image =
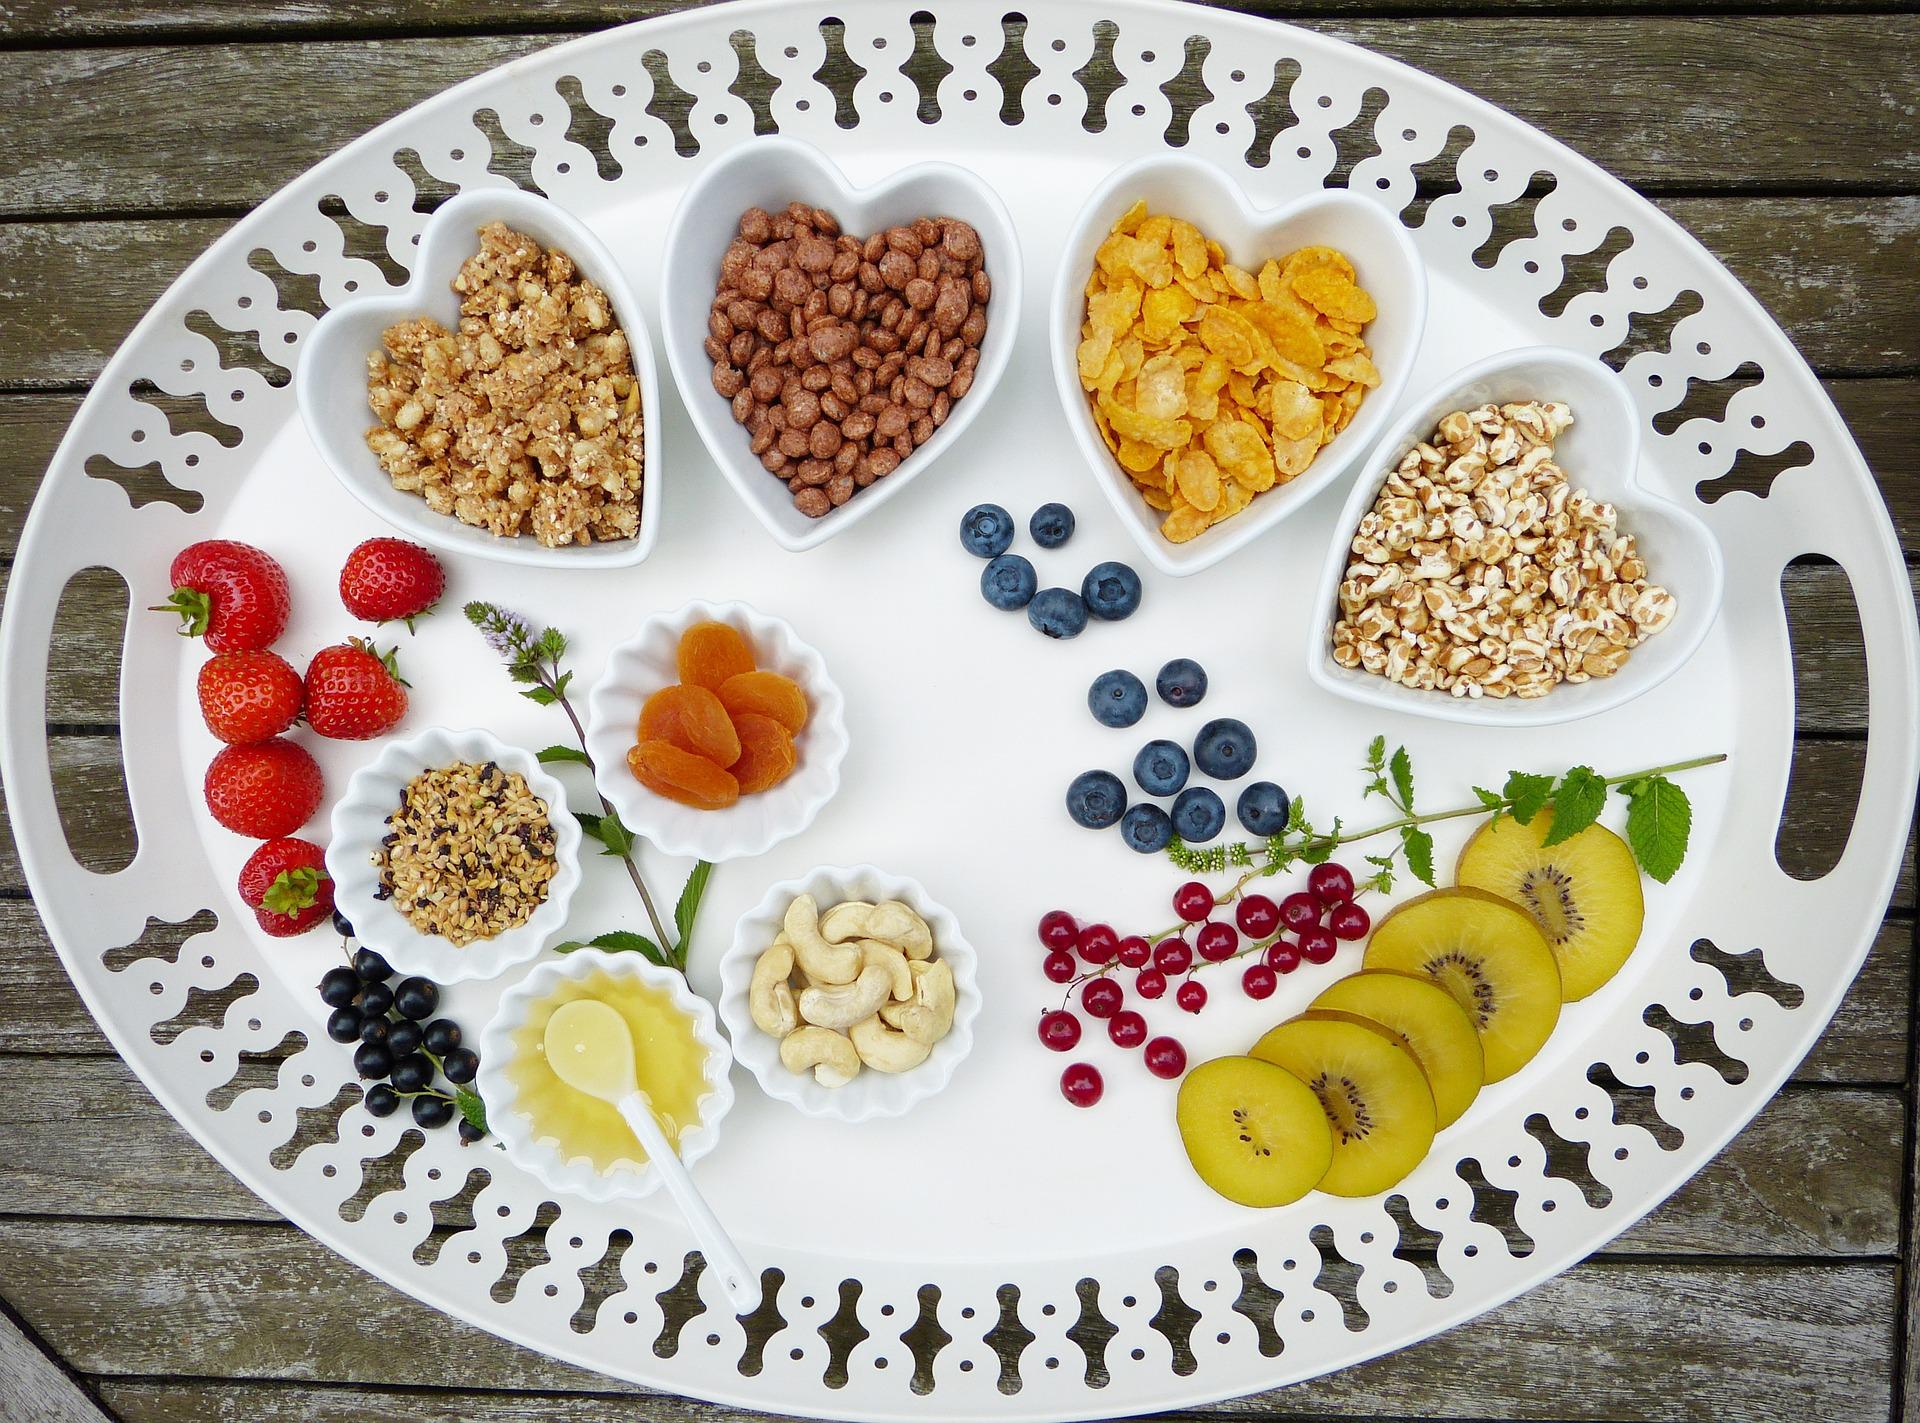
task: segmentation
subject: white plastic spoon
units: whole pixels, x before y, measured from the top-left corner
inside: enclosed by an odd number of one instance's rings
[[[714,1270],[738,1314],[749,1314],[760,1303],[760,1292],[740,1252],[699,1191],[659,1125],[645,1091],[637,1083],[633,1037],[623,1018],[609,1005],[593,999],[578,999],[560,1006],[548,1020],[544,1042],[549,1065],[562,1082],[577,1091],[611,1104],[621,1115],[679,1206],[709,1266]]]

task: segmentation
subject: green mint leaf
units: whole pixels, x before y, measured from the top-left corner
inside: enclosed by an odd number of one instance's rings
[[[1433,842],[1430,834],[1418,826],[1404,826],[1401,831],[1402,846],[1406,855],[1409,871],[1419,880],[1430,887],[1435,885],[1433,857]]]
[[[605,854],[616,857],[623,857],[631,853],[633,842],[632,833],[625,827],[615,812],[610,812],[600,818],[598,837],[606,847]]]
[[[560,673],[555,683],[555,690],[558,695],[564,696],[570,683],[573,674],[569,671]]]
[[[1479,786],[1473,786],[1472,790],[1480,804],[1491,813],[1498,814],[1505,808],[1505,802],[1503,796]]]
[[[1550,799],[1553,791],[1554,778],[1550,776],[1536,775],[1516,771],[1510,773],[1504,788],[1504,799],[1510,803],[1511,814],[1522,825],[1529,824]]]
[[[697,862],[686,880],[674,911],[675,931],[683,959],[694,926],[699,908],[714,867],[710,862],[702,860]]]
[[[280,872],[264,892],[261,907],[270,912],[292,918],[315,904],[320,884],[329,877],[317,867],[302,867]]]
[[[1377,772],[1383,770],[1385,765],[1385,739],[1383,735],[1376,735],[1369,744],[1366,762],[1367,769]]]
[[[638,952],[658,966],[669,967],[666,957],[657,944],[647,936],[632,931],[618,930],[599,934],[589,941],[590,946],[614,952]]]
[[[572,813],[585,835],[604,844],[602,817],[576,811]]]
[[[1414,786],[1411,759],[1405,747],[1401,745],[1395,749],[1389,765],[1394,787],[1398,794],[1401,807],[1412,815],[1414,808]]]
[[[516,662],[509,665],[507,669],[510,679],[517,683],[526,684],[532,684],[540,681],[540,671],[530,664]]]
[[[452,1090],[456,1106],[465,1120],[482,1133],[489,1131],[483,1099],[468,1087],[454,1086]]]
[[[541,749],[537,754],[537,760],[543,764],[567,763],[592,764],[585,752],[576,748],[557,744]]]
[[[1329,834],[1309,840],[1298,849],[1298,859],[1302,862],[1312,865],[1323,863],[1330,859],[1336,847],[1341,827],[1341,820],[1336,816]]]
[[[535,686],[522,691],[521,695],[531,701],[543,706],[552,706],[557,700],[557,696],[552,690],[544,686]]]
[[[1553,823],[1542,845],[1550,847],[1565,841],[1594,823],[1604,807],[1607,791],[1604,780],[1589,767],[1578,766],[1569,770],[1555,789],[1553,796]]]
[[[1663,776],[1654,776],[1621,788],[1629,800],[1625,836],[1637,860],[1648,875],[1663,884],[1670,880],[1686,855],[1691,826],[1691,806],[1683,790]]]

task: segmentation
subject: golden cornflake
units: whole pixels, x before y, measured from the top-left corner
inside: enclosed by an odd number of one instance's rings
[[[1076,365],[1103,440],[1149,506],[1165,514],[1161,532],[1172,542],[1184,542],[1247,507],[1259,493],[1297,477],[1350,422],[1368,390],[1381,382],[1362,333],[1377,311],[1345,254],[1328,247],[1307,247],[1249,270],[1229,262],[1223,249],[1187,220],[1150,212],[1143,200],[1118,219],[1095,254]]]

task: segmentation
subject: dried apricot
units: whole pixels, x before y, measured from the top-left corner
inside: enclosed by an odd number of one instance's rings
[[[680,682],[716,690],[731,677],[754,670],[756,664],[752,650],[740,632],[725,623],[707,621],[694,624],[682,634],[676,651]]]
[[[768,789],[784,780],[792,771],[796,763],[796,752],[792,737],[786,727],[771,717],[752,712],[743,712],[735,720],[741,751],[739,758],[730,768],[738,783],[741,794],[750,794]]]
[[[629,751],[627,759],[630,770],[641,783],[654,792],[676,802],[704,810],[723,809],[734,804],[739,797],[739,786],[734,776],[705,759],[667,741],[650,739],[641,741]]]
[[[741,753],[741,742],[728,712],[714,692],[703,686],[680,684],[662,688],[647,699],[640,716],[637,731],[639,740],[663,740],[723,767],[730,767]]]
[[[742,714],[755,713],[770,717],[796,735],[807,723],[809,708],[805,695],[795,682],[781,674],[769,671],[751,671],[730,677],[718,689],[719,699],[736,721]]]

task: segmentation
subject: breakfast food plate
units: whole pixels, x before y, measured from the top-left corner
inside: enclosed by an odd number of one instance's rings
[[[1594,166],[1472,97],[1337,41],[1207,9],[1052,3],[1022,26],[983,4],[941,3],[918,31],[901,6],[737,3],[560,45],[448,90],[305,174],[218,242],[158,303],[104,372],[48,472],[11,579],[1,660],[7,798],[34,898],[88,1007],[159,1100],[243,1182],[341,1255],[432,1305],[558,1358],[663,1389],[768,1410],[845,1418],[1064,1418],[1174,1408],[1269,1387],[1388,1352],[1485,1310],[1586,1256],[1675,1190],[1760,1108],[1823,1029],[1859,965],[1891,889],[1913,802],[1916,717],[1914,613],[1885,510],[1840,420],[1782,334],[1703,248]],[[759,608],[818,651],[845,701],[840,788],[803,833],[714,869],[689,954],[692,988],[713,1002],[731,929],[779,883],[869,861],[950,909],[979,961],[971,1049],[946,1088],[900,1116],[854,1123],[800,1115],[735,1072],[736,1102],[695,1175],[766,1291],[760,1310],[735,1317],[663,1194],[600,1203],[548,1190],[494,1148],[369,1108],[313,986],[341,963],[337,937],[267,938],[232,888],[249,845],[207,819],[200,773],[216,750],[195,699],[201,653],[134,612],[121,669],[125,768],[140,849],[117,873],[84,870],[63,843],[43,728],[46,669],[60,594],[80,569],[117,569],[136,608],[165,599],[173,554],[210,537],[259,544],[287,567],[294,610],[279,645],[314,650],[346,632],[333,592],[346,549],[388,530],[335,480],[287,385],[318,315],[295,297],[303,277],[329,309],[400,286],[438,198],[526,183],[569,212],[610,252],[658,339],[671,212],[713,160],[770,131],[820,148],[858,191],[928,159],[970,170],[1010,214],[1027,275],[1017,310],[986,307],[1019,336],[967,429],[861,522],[807,553],[778,549],[711,460],[681,401],[724,397],[694,386],[645,410],[652,550],[636,568],[524,567],[451,554],[448,601],[485,600],[564,632],[584,691],[647,618],[697,599]],[[1639,486],[1703,520],[1724,559],[1725,601],[1686,665],[1630,703],[1561,727],[1451,723],[1327,695],[1308,677],[1302,648],[1327,615],[1315,589],[1351,480],[1384,478],[1406,451],[1377,451],[1237,553],[1185,578],[1147,577],[1137,611],[1055,642],[979,597],[980,563],[954,537],[969,508],[1001,505],[1044,587],[1136,554],[1060,404],[1047,330],[1054,280],[1085,200],[1123,164],[1169,148],[1219,167],[1264,211],[1338,185],[1403,225],[1424,268],[1427,313],[1405,389],[1424,392],[1497,352],[1540,345],[1611,359],[1641,421]],[[1033,1023],[1059,996],[1043,975],[1033,925],[1047,909],[1148,929],[1186,872],[1067,821],[1061,794],[1087,768],[1124,772],[1142,737],[1183,743],[1216,714],[1258,735],[1258,768],[1328,821],[1359,816],[1370,738],[1409,748],[1423,806],[1454,806],[1513,771],[1614,773],[1725,755],[1688,776],[1693,851],[1666,883],[1647,882],[1640,944],[1610,980],[1564,1010],[1535,1057],[1481,1091],[1392,1190],[1252,1210],[1205,1189],[1182,1152],[1173,1088],[1105,1041],[1074,1054],[1107,1078],[1104,1102],[1084,1113],[1063,1099]],[[1774,860],[1793,742],[1793,682],[1780,576],[1802,554],[1827,556],[1850,578],[1868,662],[1867,756],[1851,834],[1823,879],[1795,881]],[[532,751],[565,738],[557,710],[523,699],[483,640],[449,607],[393,640],[411,686],[405,731],[470,726]],[[1204,1015],[1147,1005],[1197,1059],[1239,1054],[1362,962],[1351,945],[1242,1000],[1221,985]],[[1134,734],[1089,719],[1087,687],[1110,668],[1140,676],[1185,657],[1210,675],[1202,713],[1151,701]],[[568,932],[647,928],[617,862],[585,854]],[[895,466],[838,469],[840,443],[793,442],[793,479],[855,503]],[[443,1011],[475,1036],[518,971],[444,986]],[[301,733],[333,797],[377,747]],[[156,920],[178,925],[206,908],[220,921],[174,954],[123,952]],[[99,464],[159,471],[191,500],[132,505]],[[1803,443],[1812,453],[1760,491],[1729,489],[1737,465]],[[1749,362],[1761,370],[1714,414],[1654,422]],[[149,392],[202,401],[226,437],[173,427]],[[1224,490],[1186,446],[1174,486],[1216,501]],[[273,1085],[222,1092],[258,1054],[278,1055]],[[637,860],[658,889],[688,869],[642,845]],[[1272,413],[1279,394],[1228,384],[1209,394]],[[1027,516],[1053,502],[1078,515],[1066,544],[1057,517],[1030,536]],[[1218,305],[1269,301],[1251,265]],[[1441,864],[1468,840],[1465,822],[1435,826]],[[1323,275],[1305,285],[1345,312],[1357,301]],[[593,803],[582,772],[555,764],[578,809]],[[403,982],[391,1001],[435,1012]]]

